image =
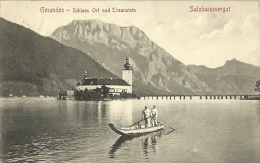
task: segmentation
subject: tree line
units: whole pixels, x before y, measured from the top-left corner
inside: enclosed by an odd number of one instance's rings
[[[102,100],[107,99],[112,100],[117,99],[128,98],[132,98],[136,96],[127,92],[123,90],[121,93],[117,94],[112,94],[110,91],[111,88],[108,87],[104,85],[100,88],[98,87],[94,89],[90,89],[92,90],[86,88],[83,92],[83,90],[75,90],[75,99],[78,100]]]

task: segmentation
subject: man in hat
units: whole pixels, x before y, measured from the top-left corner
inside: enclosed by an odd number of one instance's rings
[[[145,110],[144,108],[142,115],[143,120],[145,120],[145,125],[146,129],[148,127],[150,127],[151,117],[151,110],[147,108],[149,107],[145,106]]]
[[[153,104],[153,107],[151,111],[152,115],[152,126],[156,126],[158,124],[157,119],[158,115],[158,111],[155,104],[154,106]]]

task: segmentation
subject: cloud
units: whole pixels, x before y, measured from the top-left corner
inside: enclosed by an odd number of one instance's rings
[[[223,65],[226,61],[235,58],[239,60],[257,65],[259,65],[260,61],[255,61],[260,58],[259,53],[259,16],[256,14],[251,14],[242,18],[238,17],[224,17],[223,15],[206,14],[202,14],[197,17],[176,19],[171,27],[164,25],[159,28],[171,28],[162,30],[167,31],[162,39],[171,40],[163,44],[166,50],[170,52],[175,58],[180,60],[186,64],[203,64],[209,67],[215,67]]]
[[[193,36],[197,38],[212,38],[217,35],[220,31],[226,25],[228,21],[227,18],[226,18],[221,15],[211,14],[204,13],[193,19],[180,19],[176,20],[172,28],[173,32],[178,35],[183,35],[183,36],[188,34],[189,36]]]
[[[259,33],[259,15],[255,14],[250,14],[252,15],[247,16],[242,26],[242,30],[244,34],[254,34],[257,30]]]
[[[241,32],[241,25],[237,20],[231,19],[225,24],[225,26],[223,28],[223,33],[232,32]]]
[[[200,38],[203,39],[213,39],[217,37],[221,37],[226,38],[233,35],[233,36],[236,35],[237,39],[242,38],[243,35],[244,39],[246,38],[244,37],[250,37],[248,38],[252,39],[251,35],[256,36],[260,35],[259,34],[259,16],[258,16],[255,14],[250,14],[252,15],[248,15],[244,20],[245,21],[240,21],[235,19],[231,19],[224,25],[222,29],[214,30],[208,33],[206,33],[202,34]],[[259,38],[258,36],[257,38]]]
[[[2,16],[6,19],[25,26],[45,36],[47,36],[58,27],[67,24],[75,19],[99,19],[106,22],[116,24],[120,26],[129,26],[133,25],[141,29],[153,41],[170,53],[177,59],[186,64],[202,64],[211,67],[221,66],[229,59],[236,58],[239,60],[255,64],[255,60],[259,60],[259,3],[251,1],[250,2],[242,1],[228,3],[231,7],[231,13],[191,13],[188,11],[191,4],[196,5],[220,6],[228,4],[225,2],[218,1],[200,2],[192,2],[188,1],[184,2],[179,1],[174,2],[167,1],[163,2],[155,1],[143,1],[111,2],[107,3],[101,2],[82,2],[76,3],[71,1],[61,4],[57,2],[39,2],[33,3],[29,2],[16,2],[9,1],[7,2],[0,2]],[[128,7],[133,6],[137,9],[137,13],[123,13],[117,14],[113,13],[107,14],[100,13],[78,14],[43,14],[38,11],[41,6],[60,6],[66,8],[73,6],[79,6],[79,4],[88,8],[97,7],[103,8],[112,7]],[[13,12],[8,12],[8,9],[14,6],[20,6]]]
[[[241,34],[242,30],[241,29],[241,25],[237,20],[231,19],[223,26],[223,28],[221,29],[216,29],[208,33],[203,33],[200,37],[200,39],[204,39],[209,40],[216,39],[222,37],[223,39],[229,37],[229,35],[240,34]]]
[[[214,30],[210,33],[205,33],[200,36],[200,39],[212,39],[218,36],[219,34],[220,36],[221,30],[217,29],[215,30]]]
[[[210,32],[216,29],[219,29],[223,27],[227,21],[227,19],[223,16],[222,15],[212,14],[204,13],[197,17],[197,18],[190,21],[189,24],[194,25],[197,27],[197,31],[198,29],[201,33],[206,32]]]

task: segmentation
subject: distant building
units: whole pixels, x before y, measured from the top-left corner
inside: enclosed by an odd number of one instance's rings
[[[122,76],[123,79],[104,78],[87,78],[87,72],[85,72],[83,80],[77,84],[76,89],[77,90],[79,91],[82,90],[84,91],[85,89],[92,90],[98,88],[96,87],[101,88],[101,86],[105,85],[105,86],[110,88],[110,89],[109,93],[114,94],[119,94],[123,92],[129,93],[132,94],[132,71],[131,66],[129,62],[129,58],[127,56],[126,60],[126,64],[125,62]]]

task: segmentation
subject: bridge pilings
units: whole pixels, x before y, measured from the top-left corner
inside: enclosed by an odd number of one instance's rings
[[[149,96],[143,96],[139,97],[139,99],[146,100],[232,100],[247,99],[249,97],[257,97],[260,95],[159,95],[151,95]]]

